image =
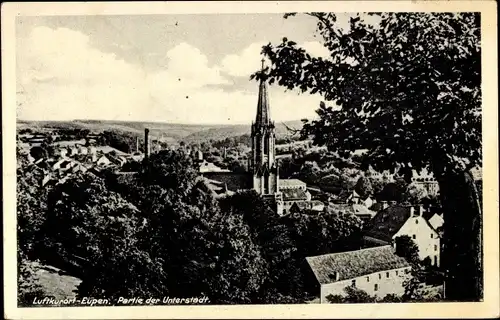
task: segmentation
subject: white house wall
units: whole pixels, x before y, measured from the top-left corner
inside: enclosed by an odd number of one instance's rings
[[[419,249],[419,258],[422,260],[430,256],[433,265],[437,263],[438,267],[440,263],[440,240],[436,231],[431,228],[425,219],[421,216],[416,216],[414,217],[410,217],[397,233],[394,235],[393,239],[402,235],[406,235],[413,239]]]
[[[383,298],[388,294],[394,294],[400,296],[404,294],[404,282],[411,276],[409,267],[404,268],[389,270],[366,275],[352,279],[321,285],[320,291],[320,303],[329,303],[326,298],[329,294],[345,296],[346,294],[344,290],[347,287],[352,285],[352,281],[356,279],[356,288],[366,291],[371,296],[375,296],[379,298]],[[376,284],[378,288],[374,288]]]

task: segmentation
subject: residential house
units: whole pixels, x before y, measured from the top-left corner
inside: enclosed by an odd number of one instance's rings
[[[56,180],[51,176],[53,175],[47,174],[46,174],[43,179],[41,185],[43,186],[41,187],[46,186],[53,184]]]
[[[440,230],[444,223],[443,215],[438,213],[436,213],[428,220],[430,225],[436,230]]]
[[[76,163],[72,161],[66,160],[66,159],[60,164],[59,169],[61,171],[66,171],[72,168]]]
[[[70,162],[68,159],[64,158],[57,161],[57,162],[52,165],[52,169],[55,170],[59,170],[67,166],[67,163]]]
[[[376,202],[372,204],[373,205],[368,208],[372,211],[377,212],[378,212],[385,209],[389,206],[389,203],[386,201],[379,201],[381,202]]]
[[[361,198],[359,194],[354,190],[352,190],[349,195],[346,199],[346,203],[350,203],[357,204],[360,202]]]
[[[94,147],[97,152],[100,152],[104,154],[108,154],[111,153],[117,155],[126,155],[128,154],[124,152],[110,146],[96,146],[98,147]]]
[[[69,140],[57,141],[53,143],[54,146],[64,148],[72,147],[76,147],[80,146],[85,145],[85,139],[81,139],[79,140]]]
[[[306,201],[294,202],[288,211],[290,214],[302,212],[314,213],[318,214],[324,211],[325,206],[324,203],[318,200],[313,200],[309,201]]]
[[[79,153],[83,155],[87,155],[89,152],[88,148],[84,146],[79,146]]]
[[[83,173],[87,171],[87,169],[84,165],[80,163],[76,163],[71,169],[71,171],[72,173],[83,172]]]
[[[79,154],[79,148],[77,146],[73,146],[69,148],[69,155],[71,156],[75,156]]]
[[[68,149],[66,148],[56,148],[55,151],[55,155],[60,157],[63,158],[67,157],[69,153]]]
[[[429,257],[432,265],[439,266],[440,262],[440,238],[439,234],[423,216],[423,207],[395,205],[387,208],[376,214],[366,227],[364,233],[364,241],[367,246],[394,244],[397,237],[402,236],[409,236],[417,244],[419,251],[419,258],[422,260]]]
[[[120,166],[120,167],[124,165],[127,161],[123,156],[113,156],[108,154],[107,157],[113,164]]]
[[[367,208],[369,208],[373,206],[376,202],[376,200],[370,196],[367,196],[367,197],[363,199],[362,197],[359,202],[359,203],[363,205]]]
[[[375,215],[376,213],[365,206],[361,204],[348,204],[330,203],[324,208],[324,212],[329,214],[333,214],[337,216],[353,215],[357,217],[365,223],[369,222]]]
[[[330,295],[337,295],[346,296],[344,289],[349,286],[352,286],[365,291],[370,295],[382,298],[389,294],[401,296],[404,292],[404,281],[411,277],[410,273],[411,267],[407,260],[395,254],[393,246],[388,245],[346,252],[336,253],[310,257],[305,258],[315,277],[319,287],[319,291],[320,303],[328,303],[327,297]]]
[[[439,192],[439,185],[437,181],[434,177],[433,173],[424,168],[421,171],[417,172],[416,170],[412,170],[412,176],[411,180],[413,184],[423,186],[427,192],[428,196],[437,196]]]
[[[200,165],[199,169],[200,173],[211,172],[229,172],[231,171],[227,169],[223,169],[208,161],[204,160]]]
[[[97,159],[96,164],[100,166],[107,166],[111,164],[111,161],[104,155],[103,155]]]

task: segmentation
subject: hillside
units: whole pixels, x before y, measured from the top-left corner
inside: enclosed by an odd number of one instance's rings
[[[181,141],[190,142],[200,142],[210,140],[220,140],[245,134],[250,134],[250,124],[246,125],[214,125],[182,124],[158,122],[109,121],[91,120],[57,121],[29,121],[17,120],[17,130],[29,128],[33,130],[41,132],[56,129],[87,129],[93,132],[98,133],[106,130],[110,130],[138,135],[142,135],[145,128],[149,128],[150,132],[153,137],[159,137],[163,136],[164,141],[172,143],[177,143]],[[278,138],[284,137],[290,134],[285,127],[297,128],[301,127],[301,121],[291,121],[285,122],[286,126],[283,123],[276,123],[276,134]]]
[[[250,134],[251,129],[250,125],[243,125],[221,126],[198,131],[191,134],[185,137],[184,140],[188,142],[194,142],[210,140],[221,140],[230,137],[238,136],[246,134]],[[303,126],[301,121],[290,121],[282,123],[276,123],[276,138],[284,138],[293,134],[286,128],[299,129]]]

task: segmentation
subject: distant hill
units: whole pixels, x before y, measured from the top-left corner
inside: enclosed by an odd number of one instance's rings
[[[198,131],[191,134],[183,139],[187,142],[194,142],[211,140],[222,140],[229,137],[233,137],[251,133],[251,124],[247,125],[241,125],[221,126]],[[294,134],[288,130],[287,127],[293,129],[300,129],[302,126],[302,122],[298,120],[296,121],[291,121],[276,123],[276,134],[277,138],[283,138]]]
[[[190,142],[200,142],[210,140],[220,140],[245,134],[250,134],[250,124],[246,125],[224,125],[182,124],[158,122],[145,122],[101,120],[85,120],[63,121],[31,121],[17,120],[17,130],[30,128],[36,131],[48,131],[56,129],[87,129],[93,132],[98,133],[107,130],[129,133],[142,136],[145,128],[149,128],[152,137],[159,137],[163,136],[164,141],[172,143],[177,143],[181,141]],[[296,129],[300,129],[302,125],[301,121],[289,121],[284,123],[276,123],[276,134],[278,138],[286,137],[291,134],[285,126]]]

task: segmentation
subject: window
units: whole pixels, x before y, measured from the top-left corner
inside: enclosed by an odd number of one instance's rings
[[[378,284],[374,284],[374,291],[378,291]]]
[[[418,224],[418,219],[415,219],[415,224]]]
[[[352,285],[353,287],[356,286],[356,280],[352,280]]]
[[[438,251],[438,246],[436,245],[434,245],[434,251]]]
[[[389,272],[386,272],[386,277],[389,278],[390,274]]]
[[[431,232],[430,237],[433,238],[433,233],[432,234]]]
[[[379,279],[382,279],[382,274],[379,274]]]
[[[398,271],[396,269],[395,273],[397,277],[398,275]]]
[[[412,235],[412,239],[416,239],[416,235],[414,235],[416,234]]]
[[[368,275],[366,278],[367,283],[368,282],[370,282],[370,277]]]

